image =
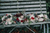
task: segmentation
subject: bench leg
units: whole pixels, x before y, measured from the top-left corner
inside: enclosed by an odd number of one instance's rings
[[[47,33],[49,33],[49,25],[47,23]]]

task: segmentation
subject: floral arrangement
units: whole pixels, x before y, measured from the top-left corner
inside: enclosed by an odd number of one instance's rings
[[[46,14],[39,14],[39,15],[36,13],[37,14],[31,13],[24,16],[22,13],[15,14],[17,15],[13,15],[9,13],[7,14],[6,15],[2,17],[2,22],[7,25],[8,24],[13,24],[11,23],[19,24],[28,23],[32,22],[30,23],[34,23],[38,21],[39,22],[47,20],[48,18]]]

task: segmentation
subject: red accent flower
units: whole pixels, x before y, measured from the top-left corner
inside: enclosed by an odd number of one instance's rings
[[[21,20],[21,22],[24,22],[24,20]]]
[[[32,16],[31,19],[34,19]]]
[[[19,21],[18,17],[16,20]]]

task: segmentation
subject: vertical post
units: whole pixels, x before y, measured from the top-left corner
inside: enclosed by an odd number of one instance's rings
[[[49,27],[47,23],[47,33],[49,33]]]
[[[18,1],[18,0],[17,1],[17,6],[19,6]],[[19,8],[16,9],[19,10]],[[18,12],[19,14],[19,11]]]
[[[40,12],[41,10],[41,0],[40,1]]]
[[[44,33],[45,33],[45,23],[44,25]]]
[[[40,10],[42,14],[42,12],[41,1],[41,0],[40,1]]]
[[[40,26],[40,31],[42,28],[42,23]]]
[[[11,4],[11,2],[10,2],[9,7],[12,7],[10,6]],[[10,10],[9,11],[10,13]],[[9,1],[10,1],[10,0],[9,0]]]

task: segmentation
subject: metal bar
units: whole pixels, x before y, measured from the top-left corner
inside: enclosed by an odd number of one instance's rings
[[[45,33],[45,23],[44,25],[44,33]]]
[[[24,9],[12,9],[14,10],[11,9],[10,11],[23,11]],[[36,9],[31,8],[33,9],[25,9],[27,11],[32,10],[40,10],[40,8],[34,8]],[[0,10],[1,11],[8,11],[10,10]],[[42,8],[42,10],[46,10],[46,8]]]
[[[33,0],[18,0],[21,1],[33,1]],[[3,1],[10,1],[8,0],[0,0]],[[9,0],[12,1],[17,1],[15,0]],[[39,0],[35,0],[34,1],[38,1]]]
[[[24,26],[33,32],[34,33],[36,33],[34,31],[29,28],[30,27]]]
[[[28,0],[18,0],[21,1],[30,1]],[[3,1],[10,1],[8,0],[0,0]],[[9,0],[12,1],[17,1],[15,0]],[[33,0],[29,0],[31,1]]]
[[[42,25],[41,23],[40,30],[42,29]]]
[[[28,7],[40,7],[40,5],[28,5],[16,6],[17,5],[13,6],[9,7],[11,6],[1,6],[3,7],[0,6],[2,8],[17,8]],[[42,7],[45,7],[47,5],[45,4],[41,4]]]
[[[12,5],[17,4],[36,4],[40,3],[40,1],[35,1],[37,2],[23,2],[19,3],[21,2],[16,3],[18,2],[12,3],[11,4],[11,5],[14,4]],[[10,5],[10,3],[1,3],[1,5]],[[41,3],[44,3],[45,5],[46,1],[41,1]]]
[[[49,33],[49,25],[47,23],[47,33]]]
[[[8,33],[10,33],[17,27],[15,27]]]

